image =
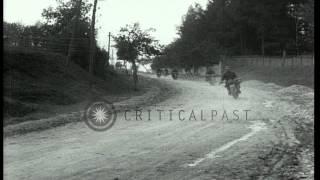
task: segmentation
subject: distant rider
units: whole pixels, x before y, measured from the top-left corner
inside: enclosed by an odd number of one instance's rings
[[[236,73],[231,71],[229,66],[226,66],[225,69],[224,75],[223,73],[220,83],[221,84],[224,80],[225,82],[225,87],[227,88],[229,95],[231,94],[230,89],[230,87],[231,81],[236,79],[237,77]],[[238,88],[239,90],[240,92],[240,87]],[[239,83],[238,86],[240,86]]]
[[[164,72],[165,76],[169,75],[169,73],[168,69],[163,70],[166,72]]]
[[[175,68],[173,68],[172,72],[171,70],[171,76],[174,78],[172,79],[177,79],[178,74],[178,70]]]
[[[178,74],[178,71],[175,67],[172,71],[172,74]]]

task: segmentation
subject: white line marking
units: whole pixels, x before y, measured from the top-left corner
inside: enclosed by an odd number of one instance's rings
[[[235,144],[241,141],[245,141],[246,140],[258,132],[264,129],[266,129],[265,125],[266,124],[262,122],[258,122],[248,127],[253,130],[249,133],[239,138],[225,144],[219,148],[214,150],[209,153],[205,155],[205,157],[197,159],[195,162],[186,165],[189,167],[193,167],[196,166],[200,163],[204,161],[206,159],[212,159],[218,156],[216,154],[218,153],[226,150]]]

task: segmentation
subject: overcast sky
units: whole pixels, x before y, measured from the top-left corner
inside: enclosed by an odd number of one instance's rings
[[[98,37],[97,37],[99,44],[103,47],[107,47],[107,40],[108,32],[115,34],[119,31],[119,29],[127,24],[131,24],[138,21],[143,28],[154,28],[157,30],[153,34],[153,36],[165,45],[173,41],[176,36],[176,27],[181,24],[182,17],[187,11],[189,6],[197,2],[204,7],[207,3],[208,0],[101,0],[98,1],[97,20],[96,28],[98,28]],[[51,5],[56,5],[55,0],[4,0],[4,20],[8,22],[18,22],[29,25],[33,24],[41,19],[41,11]]]

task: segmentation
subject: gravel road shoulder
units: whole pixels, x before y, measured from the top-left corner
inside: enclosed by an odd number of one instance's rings
[[[160,102],[172,96],[178,92],[178,89],[171,86],[168,83],[154,79],[150,79],[148,76],[143,76],[144,79],[144,83],[149,86],[143,90],[146,92],[141,95],[130,97],[122,97],[124,96],[118,98],[114,97],[101,97],[102,99],[106,99],[112,102],[117,108],[126,107],[133,107],[137,106],[142,107],[151,104]],[[74,123],[82,121],[83,114],[85,107],[87,103],[83,103],[82,108],[80,108],[84,110],[70,112],[47,118],[32,121],[28,121],[12,125],[8,125],[4,127],[4,137],[19,135],[35,131],[40,131],[64,125],[68,123]],[[120,101],[116,101],[116,99],[125,99]]]

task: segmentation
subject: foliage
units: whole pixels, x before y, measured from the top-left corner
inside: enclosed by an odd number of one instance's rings
[[[150,33],[155,30],[151,28],[143,31],[138,23],[134,23],[133,25],[127,25],[121,29],[118,35],[113,37],[116,43],[115,47],[117,48],[117,53],[118,59],[124,60],[132,63],[133,75],[135,86],[137,83],[137,67],[136,62],[142,61],[141,62],[145,63],[146,58],[148,60],[149,58],[160,54],[160,50],[161,46],[159,45],[158,41],[153,38]]]
[[[138,23],[134,23],[133,25],[127,25],[124,27],[120,29],[120,33],[116,36],[113,37],[116,43],[115,47],[117,48],[117,55],[119,59],[125,60],[131,62],[133,62],[139,58],[144,57],[150,57],[156,55],[160,53],[159,49],[160,47],[157,40],[156,40],[149,34],[154,31],[156,31],[155,30],[151,28],[143,31]]]
[[[34,25],[26,26],[16,23],[3,23],[5,41],[6,45],[12,47],[35,48],[40,51],[47,51],[59,53],[66,55],[68,55],[69,45],[71,38],[73,23],[75,21],[76,5],[77,0],[71,0],[67,1],[57,0],[57,7],[49,7],[43,10],[42,15],[44,22],[39,22]],[[82,0],[79,22],[75,37],[74,55],[72,56],[72,60],[86,70],[88,68],[89,50],[89,43],[90,21],[89,14],[92,8],[92,4],[87,0]],[[101,62],[104,62],[108,60],[108,53],[103,49],[99,48],[96,43],[96,61],[97,67],[101,72],[100,68]]]
[[[95,75],[96,75],[102,78],[105,78],[106,67],[110,66],[109,65],[108,61],[107,61],[109,58],[108,52],[107,51],[103,49],[98,47],[95,54],[96,54],[95,59],[96,59],[95,63],[95,67],[94,71]]]
[[[154,59],[152,67],[165,66],[196,67],[217,63],[221,58],[221,56],[236,55],[250,55],[254,54],[269,55],[281,55],[284,50],[288,54],[297,55],[297,50],[307,52],[312,51],[313,39],[313,0],[263,0],[259,1],[255,0],[210,0],[204,9],[198,4],[189,7],[188,11],[184,17],[182,22],[178,29],[179,38],[167,46],[164,50],[162,56]]]

